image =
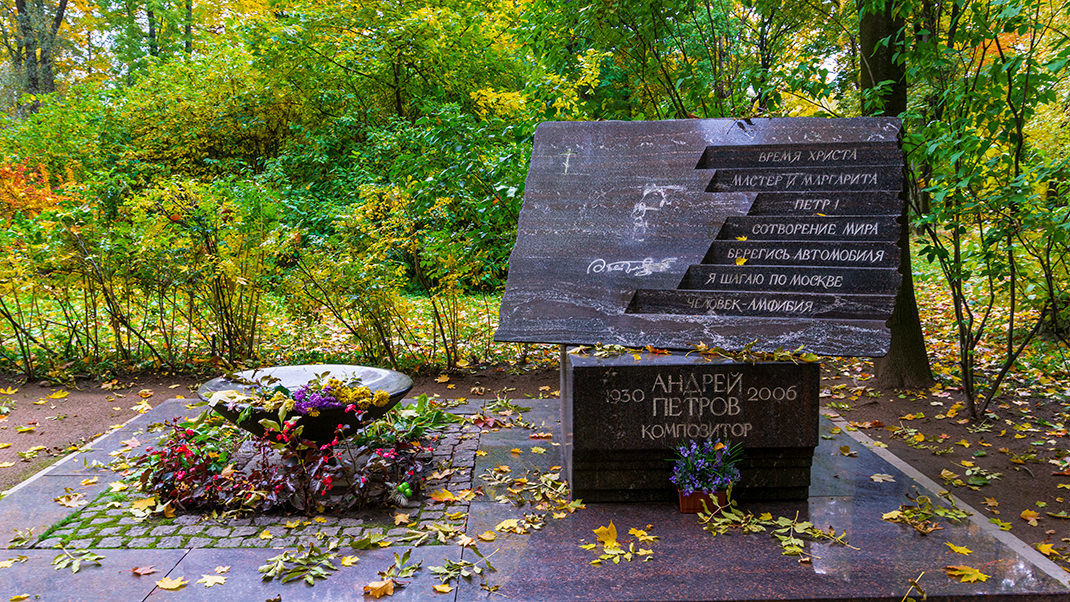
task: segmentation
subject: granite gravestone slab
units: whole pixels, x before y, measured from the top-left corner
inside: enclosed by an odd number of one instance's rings
[[[818,441],[819,365],[815,363],[739,363],[726,360],[712,360],[701,355],[628,354],[607,358],[569,354],[564,359],[563,423],[566,477],[573,487],[573,495],[590,502],[668,500],[673,494],[670,483],[672,448],[682,441],[716,438],[742,442],[746,448],[741,479],[733,495],[743,499],[806,499],[813,453]]]
[[[738,349],[753,343],[755,350],[793,349],[802,345],[815,354],[875,357],[886,353],[891,335],[886,325],[898,286],[900,198],[903,158],[898,145],[899,121],[891,118],[819,119],[818,118],[638,122],[544,123],[538,127],[496,340],[577,344],[603,343],[685,350],[702,341],[713,348]],[[816,297],[792,299],[798,292]]]
[[[496,339],[505,341],[619,345],[685,350],[702,343],[710,347],[764,351],[802,348],[811,353],[847,356],[885,355],[891,339],[887,324],[901,280],[898,272],[903,157],[898,145],[899,121],[891,118],[793,119],[570,123],[545,123],[538,127]],[[682,354],[594,359],[561,355],[566,468],[575,495],[593,501],[653,500],[668,497],[671,448],[690,439],[720,438],[745,444],[743,479],[736,493],[754,499],[806,498],[818,415],[819,367],[815,365],[715,363]]]

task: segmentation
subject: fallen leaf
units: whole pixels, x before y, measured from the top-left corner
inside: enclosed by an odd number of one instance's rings
[[[1039,514],[1035,511],[1027,509],[1023,511],[1020,515],[1022,519],[1027,521],[1030,526],[1038,526],[1037,518],[1039,518]]]
[[[138,392],[138,395],[142,398],[148,398],[154,395],[154,391],[150,389],[143,389]]]
[[[134,567],[131,571],[134,575],[139,576],[143,576],[153,574],[157,572],[157,570],[154,566],[150,566],[138,567]]]
[[[875,473],[877,474],[870,475],[870,479],[876,483],[895,482],[894,476],[884,473]]]
[[[848,457],[857,457],[857,452],[851,450],[849,445],[844,445],[839,448],[841,455]]]
[[[215,567],[214,572],[218,574],[226,574],[231,568],[231,566],[227,565],[225,566],[219,566]]]
[[[515,455],[519,455],[523,453],[522,449],[516,448],[511,448],[510,452]]]
[[[737,257],[735,260],[735,265],[740,266],[744,265],[747,261],[748,260],[744,257]]]
[[[344,567],[350,567],[355,565],[359,561],[359,557],[355,556],[348,555],[340,558],[339,560],[340,564]]]
[[[79,483],[83,486],[90,486],[95,484],[99,481],[99,477],[94,477],[90,478],[84,479]]]
[[[441,502],[455,501],[457,500],[456,496],[452,493],[445,489],[441,489],[432,493],[430,497],[433,501],[443,503]]]
[[[945,542],[948,547],[954,552],[958,554],[967,555],[971,554],[972,550],[969,549],[964,546],[958,546],[953,544],[949,542]]]
[[[547,450],[545,448],[538,446],[533,446],[530,451],[535,454],[545,454]]]
[[[629,534],[635,537],[641,543],[647,543],[656,541],[660,538],[657,536],[651,535],[647,533],[647,531],[634,528],[629,529]]]
[[[60,505],[69,508],[80,508],[80,507],[88,504],[90,502],[85,497],[85,493],[81,492],[74,493],[70,493],[53,499]]]
[[[371,582],[365,585],[363,589],[364,593],[378,599],[385,595],[386,596],[392,595],[394,591],[394,580],[389,578],[384,580]]]
[[[172,591],[178,590],[184,588],[188,583],[188,581],[181,577],[174,579],[164,577],[156,582],[156,585],[162,589]]]
[[[443,374],[441,375],[435,379],[435,382],[440,383],[445,383],[449,381],[450,379],[451,378],[447,375]]]
[[[326,518],[322,516],[317,516],[313,518],[313,521],[317,523],[323,524],[328,522]]]
[[[1054,549],[1054,544],[1048,543],[1042,544],[1037,544],[1036,549],[1046,556],[1049,556],[1056,551]]]
[[[609,525],[600,527],[593,530],[599,542],[603,543],[604,546],[613,547],[617,545],[617,533],[616,528],[612,521],[610,521]]]
[[[453,591],[454,587],[444,583],[432,586],[432,589],[437,593],[445,594],[449,593]]]
[[[146,498],[140,499],[135,501],[131,504],[131,508],[135,510],[145,511],[156,507],[156,499],[154,495]]]
[[[534,432],[529,435],[529,438],[534,439],[548,439],[552,438],[552,433],[548,432]]]
[[[468,547],[474,545],[476,540],[473,538],[466,535],[461,535],[457,540],[457,544],[462,547]]]
[[[987,580],[989,576],[972,567],[961,565],[954,565],[950,566],[945,566],[945,571],[950,578],[958,578],[959,581],[964,583],[983,582]]]
[[[62,390],[58,390],[49,395],[48,398],[53,399],[63,399],[69,396],[69,392]]]
[[[493,530],[488,530],[477,536],[479,540],[487,542],[493,542],[496,538],[496,534]]]
[[[207,588],[210,588],[216,585],[223,585],[226,581],[226,577],[218,575],[202,574],[202,577],[195,583],[202,584]]]
[[[7,568],[11,568],[14,564],[18,563],[22,563],[28,561],[28,557],[24,555],[18,555],[16,557],[2,561],[0,561],[0,569]]]
[[[15,462],[9,461],[5,461],[7,462],[0,462],[0,468],[5,468],[10,467],[15,465]]]
[[[259,539],[264,540],[268,540],[273,538],[274,536],[270,532],[268,529],[264,529],[258,536]]]
[[[500,532],[512,531],[516,532],[519,528],[519,523],[518,519],[505,519],[499,523],[495,526],[494,530]]]
[[[29,599],[30,595],[28,594],[19,594],[11,597],[9,602],[20,602]]]
[[[410,522],[410,518],[409,514],[401,513],[399,512],[394,515],[394,524],[397,525],[407,524]]]

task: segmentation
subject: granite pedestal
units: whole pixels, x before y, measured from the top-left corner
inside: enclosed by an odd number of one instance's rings
[[[803,500],[807,499],[813,453],[818,441],[819,364],[783,362],[741,363],[696,354],[674,354],[629,353],[610,358],[566,354],[562,358],[562,420],[565,450],[564,466],[575,497],[594,502],[637,502],[675,499],[676,493],[671,481],[673,448],[690,440],[718,439],[743,443],[742,477],[733,494],[741,500]]]

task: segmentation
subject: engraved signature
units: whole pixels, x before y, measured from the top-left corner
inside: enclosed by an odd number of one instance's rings
[[[671,257],[656,261],[650,256],[642,260],[630,261],[619,261],[608,263],[603,259],[597,258],[590,263],[587,269],[587,274],[596,274],[606,272],[623,272],[629,275],[641,277],[670,270],[673,263],[677,261],[676,257]]]

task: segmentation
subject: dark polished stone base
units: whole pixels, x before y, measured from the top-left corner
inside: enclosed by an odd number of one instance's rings
[[[671,453],[663,450],[615,450],[599,452],[586,451],[573,453],[571,471],[574,497],[593,502],[646,502],[675,500],[677,495],[669,480],[672,470]],[[786,501],[807,499],[814,447],[786,449],[747,449],[741,467],[742,480],[733,488],[733,498],[739,500]]]
[[[692,439],[719,438],[745,445],[740,480],[733,492],[735,499],[769,501],[804,500],[808,497],[813,452],[816,448],[820,365],[777,362],[743,364],[694,354],[628,354],[607,358],[562,354],[562,421],[564,440],[564,469],[574,497],[594,502],[646,502],[675,500],[676,491],[671,482],[673,448]]]

